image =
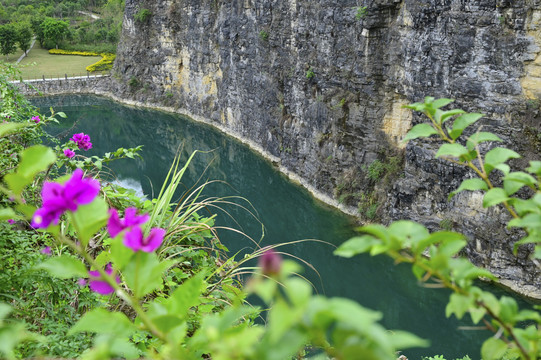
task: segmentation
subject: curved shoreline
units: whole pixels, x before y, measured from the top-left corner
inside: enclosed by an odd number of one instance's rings
[[[152,102],[146,102],[128,99],[115,95],[111,92],[97,89],[93,89],[93,91],[74,91],[74,89],[66,89],[66,91],[48,91],[42,96],[66,95],[73,94],[102,96],[118,103],[128,106],[147,109],[151,109],[188,117],[197,122],[209,125],[226,135],[231,137],[244,144],[267,160],[282,173],[287,176],[289,180],[303,187],[316,199],[358,220],[358,212],[356,208],[343,205],[328,195],[318,190],[304,179],[281,164],[281,159],[268,153],[254,141],[244,138],[237,133],[220,124],[211,121],[203,117],[192,114],[187,109],[166,106]],[[534,291],[510,280],[501,279],[497,281],[492,281],[495,285],[505,288],[514,293],[525,298],[538,303],[541,301],[541,291]],[[29,96],[40,96],[38,95],[26,95]]]
[[[254,141],[244,138],[237,133],[226,127],[200,116],[195,115],[183,108],[177,108],[150,102],[145,102],[127,99],[117,96],[108,91],[100,91],[90,92],[86,91],[76,92],[71,89],[70,91],[61,91],[49,92],[42,96],[47,96],[77,94],[81,94],[102,96],[116,102],[124,105],[147,109],[151,109],[188,117],[194,121],[209,125],[223,133],[246,145],[251,149],[267,160],[271,162],[273,166],[283,174],[287,176],[289,180],[303,187],[316,199],[342,212],[347,215],[358,219],[358,212],[356,208],[342,204],[330,196],[318,190],[301,177],[281,164],[281,159],[267,152]],[[41,96],[39,95],[28,95],[31,96]]]

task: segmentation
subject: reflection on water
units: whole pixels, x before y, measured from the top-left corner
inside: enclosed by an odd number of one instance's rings
[[[120,186],[124,188],[129,189],[134,191],[136,196],[140,198],[147,199],[147,197],[143,190],[143,188],[141,182],[135,179],[129,178],[123,178],[117,177],[111,182],[114,184]]]
[[[383,323],[387,328],[407,330],[432,341],[431,349],[413,349],[405,352],[410,360],[419,359],[423,355],[444,354],[447,359],[469,355],[473,359],[478,359],[481,341],[488,333],[458,330],[459,325],[470,325],[469,321],[460,322],[455,319],[446,319],[444,313],[449,292],[442,290],[430,290],[419,287],[408,266],[395,266],[389,258],[362,256],[351,259],[342,259],[332,255],[333,249],[353,235],[351,219],[317,201],[303,189],[292,184],[266,161],[243,145],[206,125],[199,124],[180,116],[155,111],[126,107],[98,97],[72,95],[36,99],[35,104],[43,109],[53,106],[56,111],[65,111],[71,121],[50,130],[56,134],[66,131],[65,140],[74,132],[85,132],[91,136],[94,147],[88,154],[97,155],[123,147],[143,145],[142,160],[122,160],[111,164],[111,169],[120,182],[149,196],[157,195],[174,157],[178,152],[184,161],[195,150],[205,151],[194,158],[183,180],[183,188],[188,189],[207,180],[220,180],[207,186],[206,193],[213,196],[240,196],[246,200],[240,202],[257,213],[260,222],[239,207],[224,206],[224,210],[237,221],[230,220],[223,211],[218,216],[219,225],[239,228],[254,239],[259,240],[264,235],[261,245],[289,242],[301,239],[320,239],[328,244],[307,241],[286,247],[284,250],[314,266],[318,273],[306,268],[305,274],[317,287],[318,292],[331,296],[347,297],[384,314]],[[238,250],[256,246],[234,232],[222,231],[220,237],[233,254]]]

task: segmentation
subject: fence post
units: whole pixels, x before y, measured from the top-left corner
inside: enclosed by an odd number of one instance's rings
[[[45,81],[45,77],[46,76],[42,75],[43,81]]]
[[[69,79],[68,78],[67,74],[65,74],[65,80]]]
[[[87,78],[89,78],[89,72],[87,70]]]

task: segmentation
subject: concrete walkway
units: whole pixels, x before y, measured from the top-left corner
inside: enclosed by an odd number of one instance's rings
[[[22,54],[16,62],[16,64],[19,64],[25,56],[27,56],[30,51],[33,47],[36,41],[36,38],[34,38],[31,44],[29,50],[28,48],[27,52]]]

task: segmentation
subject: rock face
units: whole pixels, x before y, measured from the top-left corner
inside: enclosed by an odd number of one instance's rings
[[[465,233],[471,239],[467,254],[475,263],[491,269],[508,285],[531,296],[541,296],[539,271],[527,260],[528,247],[521,250],[518,257],[511,255],[512,244],[518,237],[504,228],[508,215],[501,209],[482,209],[480,194],[463,194],[448,202],[446,197],[468,174],[464,169],[434,160],[434,145],[429,143],[412,143],[401,150],[400,139],[419,118],[401,106],[428,96],[455,98],[457,108],[485,113],[484,126],[502,136],[510,146],[536,156],[540,114],[541,76],[541,0],[365,0],[361,6],[354,0],[126,0],[124,27],[113,76],[112,93],[122,98],[172,107],[188,115],[209,122],[256,143],[265,152],[278,159],[283,167],[303,178],[308,186],[352,205],[358,203],[362,212],[371,207],[383,220],[410,219],[419,221],[434,229],[449,227]],[[404,174],[392,182],[386,171]],[[381,172],[370,166],[375,160],[384,165]],[[400,165],[399,158],[405,158],[404,171]]]

